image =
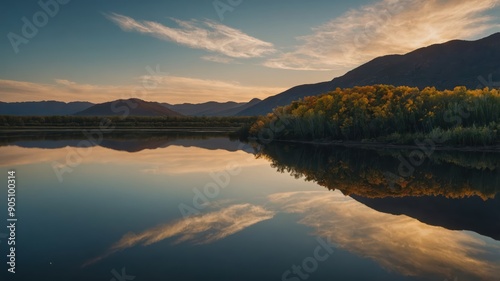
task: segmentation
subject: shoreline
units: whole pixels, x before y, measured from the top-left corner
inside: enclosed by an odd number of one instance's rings
[[[401,144],[382,143],[355,141],[310,141],[288,140],[274,140],[273,142],[289,143],[300,144],[317,145],[324,146],[339,146],[349,148],[356,148],[379,149],[409,150],[422,150],[422,148],[417,145]],[[472,152],[491,152],[500,153],[500,144],[496,145],[490,146],[456,146],[436,145],[433,150],[440,151],[449,151]],[[253,141],[257,141],[257,139],[248,139]]]
[[[98,130],[104,133],[134,132],[191,132],[196,133],[200,132],[217,133],[230,133],[236,131],[239,127],[171,127],[161,128],[147,127],[125,128],[114,128],[110,129],[97,127],[93,126],[87,127],[43,127],[21,128],[23,127],[15,128],[0,128],[0,133],[14,133],[33,132],[37,132],[44,133],[42,132],[66,133],[81,132],[85,130]]]
[[[37,134],[47,133],[52,134],[70,134],[81,133],[86,130],[98,130],[104,134],[124,134],[128,133],[147,134],[176,133],[197,134],[210,133],[228,136],[235,133],[239,128],[235,127],[180,127],[158,128],[145,127],[135,128],[121,128],[107,129],[103,130],[98,127],[91,126],[87,127],[34,127],[28,128],[24,127],[12,128],[0,128],[0,132],[5,137],[21,136],[24,134],[28,134],[32,133]],[[315,140],[311,141],[297,140],[274,140],[270,143],[284,143],[301,144],[325,146],[339,146],[347,148],[385,149],[402,150],[412,150],[416,149],[421,150],[423,149],[417,145],[387,143],[379,142],[347,141],[325,141]],[[480,152],[487,152],[500,153],[500,144],[495,145],[483,146],[462,146],[436,145],[433,150],[440,151]],[[248,141],[258,141],[258,138],[249,138]]]

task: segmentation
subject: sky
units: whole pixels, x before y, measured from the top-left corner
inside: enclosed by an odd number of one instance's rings
[[[324,0],[191,0],[187,1],[139,0],[42,0],[38,1],[2,1],[0,12],[0,101],[11,102],[50,100],[65,101],[88,101],[96,103],[134,97],[150,101],[177,103],[198,103],[210,101],[229,101],[244,102],[256,98],[266,98],[297,85],[331,80],[376,57],[391,54],[403,54],[422,47],[455,39],[476,40],[500,31],[500,0],[356,0],[346,1]]]

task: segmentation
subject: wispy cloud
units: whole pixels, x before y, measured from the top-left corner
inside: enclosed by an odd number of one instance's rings
[[[224,102],[229,101],[244,102],[256,98],[263,98],[283,92],[286,88],[245,85],[232,81],[225,81],[166,75],[152,76],[136,77],[136,84],[122,85],[101,85],[83,84],[61,79],[56,79],[54,84],[46,84],[7,80],[0,80],[0,91],[1,101],[10,102],[53,100],[68,102],[73,101],[87,101],[97,103],[110,101],[118,99],[135,97],[150,101],[166,102],[171,103],[196,103],[210,101],[217,101]],[[147,85],[154,85],[155,87],[144,88],[144,80]]]
[[[186,21],[171,19],[177,23],[178,28],[170,27],[157,22],[149,21],[138,21],[130,17],[114,13],[105,16],[126,31],[133,31],[149,35],[163,40],[170,41],[192,48],[206,50],[235,58],[248,58],[261,57],[275,51],[273,44],[248,35],[241,31],[215,22],[210,20],[197,21],[197,20]]]
[[[233,59],[228,57],[209,55],[205,56],[202,56],[201,59],[212,62],[227,64],[233,63],[236,61]]]
[[[191,242],[197,244],[206,244],[219,240],[243,230],[248,227],[260,222],[274,218],[274,212],[266,210],[262,207],[248,204],[235,205],[213,212],[204,215],[186,218],[173,223],[163,225],[149,229],[137,234],[133,233],[129,233],[124,236],[107,250],[104,254],[86,262],[83,266],[92,264],[116,252],[138,245],[142,245],[147,246],[164,240],[170,238],[177,237],[176,243],[187,242]]]
[[[264,65],[274,68],[302,70],[331,70],[348,69],[382,55],[393,54],[402,54],[422,47],[455,39],[471,39],[481,35],[499,25],[493,23],[493,18],[484,13],[494,8],[500,1],[496,0],[431,0],[427,1],[415,0],[384,0],[377,3],[352,10],[339,17],[313,29],[313,34],[296,38],[302,43],[292,51],[283,53],[277,57],[267,60]]]

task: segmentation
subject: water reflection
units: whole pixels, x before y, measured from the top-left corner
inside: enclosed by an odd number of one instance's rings
[[[39,131],[32,132],[28,131],[15,133],[11,132],[0,136],[0,146],[5,146],[10,145],[27,148],[40,148],[53,149],[69,147],[78,147],[82,141],[90,141],[91,146],[99,146],[119,151],[134,152],[139,152],[143,150],[152,150],[160,148],[165,148],[169,146],[197,147],[212,150],[223,149],[221,150],[234,151],[243,150],[249,152],[254,152],[250,145],[241,143],[231,139],[222,134],[208,133],[170,132],[171,133],[153,131],[149,132],[122,132],[102,134],[86,135],[80,131],[68,132],[61,132],[57,131],[53,132]]]
[[[295,192],[277,193],[269,195],[266,207],[249,204],[234,205],[202,215],[191,217],[149,229],[137,234],[133,233],[126,234],[102,255],[87,262],[84,266],[90,265],[119,251],[139,245],[147,246],[174,237],[174,243],[188,242],[192,244],[202,244],[211,243],[243,230],[250,226],[266,220],[273,219],[277,213],[291,213],[299,216],[298,223],[311,227],[314,231],[314,235],[323,237],[341,248],[364,258],[372,259],[388,271],[407,276],[448,279],[452,280],[458,276],[460,280],[493,280],[500,271],[500,242],[469,232],[449,230],[441,227],[430,226],[408,216],[387,214],[376,211],[337,191],[332,192]]]
[[[388,150],[383,151],[325,146],[287,144],[263,146],[258,157],[268,159],[279,172],[286,172],[297,178],[303,177],[308,181],[313,181],[331,190],[337,190],[379,211],[394,214],[404,214],[416,218],[425,223],[457,230],[470,230],[500,240],[500,198],[495,196],[500,190],[500,157],[494,153],[436,152],[422,165],[417,168],[412,176],[392,186],[385,175],[388,170],[396,172],[399,164],[398,156],[408,152]]]
[[[125,234],[120,240],[110,247],[106,253],[85,263],[84,266],[92,264],[114,253],[140,244],[146,246],[156,243],[169,238],[176,238],[174,243],[189,242],[196,244],[207,244],[225,238],[259,222],[273,218],[274,212],[266,210],[262,207],[249,204],[238,204],[199,216],[190,217],[174,222],[152,228],[137,234],[133,233]]]
[[[59,185],[55,176],[46,176],[53,162],[64,162],[68,154],[78,148],[79,138],[74,136],[50,136],[34,140],[24,137],[5,139],[0,145],[0,167],[19,169],[22,174],[33,178],[18,191],[26,203],[23,223],[29,231],[25,243],[36,240],[37,235],[46,235],[47,244],[33,243],[23,256],[25,264],[38,266],[39,271],[59,276],[60,272],[41,263],[36,253],[47,253],[47,259],[68,259],[64,279],[95,280],[119,261],[145,269],[141,276],[154,280],[166,272],[175,272],[178,280],[198,280],[202,277],[182,278],[196,272],[211,280],[235,280],[239,273],[257,268],[262,280],[278,280],[284,270],[312,253],[308,243],[317,235],[332,241],[342,249],[333,254],[344,258],[364,274],[377,273],[379,280],[414,280],[405,276],[428,280],[495,280],[500,270],[500,198],[495,196],[500,189],[499,160],[494,154],[436,152],[409,177],[391,187],[383,172],[397,172],[399,152],[291,144],[283,144],[263,147],[255,158],[253,147],[219,136],[204,136],[148,135],[141,137],[126,137],[118,135],[104,138],[100,145],[91,147],[70,178]],[[243,168],[240,175],[231,178],[230,186],[204,208],[199,215],[183,218],[177,205],[193,201],[193,188],[203,188],[213,171],[223,171],[232,162]],[[347,280],[352,272],[341,262],[333,260],[313,277]],[[56,225],[76,224],[61,228],[45,228],[40,218],[46,218]],[[231,263],[235,275],[219,276],[227,263]],[[298,178],[306,178],[310,183],[295,180],[284,172]],[[77,235],[89,230],[87,237]],[[256,265],[248,270],[248,264]]]
[[[328,239],[340,247],[363,257],[372,259],[387,270],[409,276],[434,277],[451,280],[458,276],[460,280],[496,280],[500,271],[500,242],[466,232],[452,231],[440,227],[430,226],[403,215],[397,216],[378,212],[336,191],[328,194],[321,192],[299,192],[272,194],[268,199],[283,211],[300,215],[299,223],[309,226],[314,229],[315,234]]]
[[[145,174],[175,174],[205,172],[224,170],[229,164],[237,162],[239,166],[248,166],[257,165],[252,154],[253,148],[223,136],[199,135],[192,135],[192,137],[171,135],[147,137],[128,139],[124,137],[106,138],[101,141],[99,146],[79,147],[80,140],[76,139],[71,135],[57,135],[56,139],[31,140],[27,137],[22,139],[14,138],[0,146],[0,152],[4,157],[0,158],[0,167],[18,166],[39,163],[45,163],[63,165],[68,161],[68,157],[79,155],[82,163],[87,164],[99,163],[113,165],[142,164],[141,172]]]
[[[274,144],[263,147],[259,156],[270,160],[275,168],[281,172],[287,172],[298,178],[302,176],[332,190],[338,189],[346,195],[355,195],[371,198],[418,196],[436,196],[440,195],[450,198],[463,198],[473,196],[478,196],[484,199],[492,199],[500,190],[500,154],[492,153],[474,153],[435,151],[429,159],[415,169],[411,177],[399,177],[398,168],[401,163],[398,157],[407,155],[411,151],[356,149],[352,148],[348,149],[335,146],[324,146],[289,144]],[[393,177],[388,176],[388,172],[398,176],[397,180]]]

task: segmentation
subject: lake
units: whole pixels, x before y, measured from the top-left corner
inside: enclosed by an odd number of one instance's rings
[[[9,170],[16,170],[16,185],[15,275],[7,272],[7,228],[2,227],[0,239],[3,280],[352,280],[434,280],[439,281],[500,280],[500,161],[498,153],[476,152],[350,148],[286,143],[267,145],[248,144],[213,134],[172,134],[135,137],[115,135],[92,141],[77,136],[27,136],[4,139],[0,147],[0,164],[5,183]],[[1,199],[2,221],[7,226],[7,189],[4,184]]]

